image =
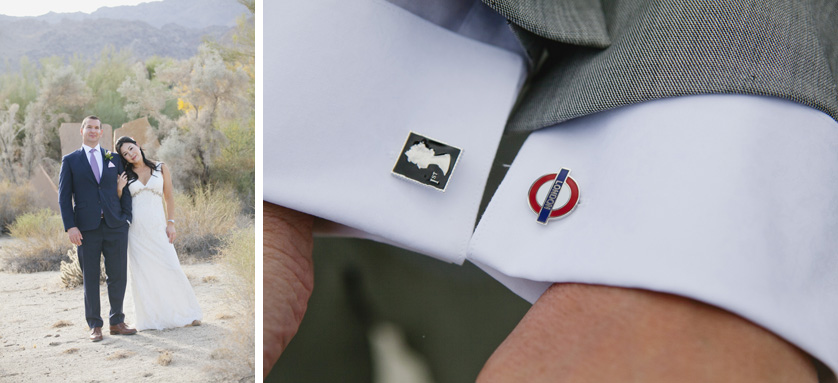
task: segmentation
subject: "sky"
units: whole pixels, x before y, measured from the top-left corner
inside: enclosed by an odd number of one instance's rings
[[[17,0],[15,1],[3,1],[3,5],[0,8],[0,14],[11,16],[39,16],[51,12],[63,13],[74,12],[80,12],[91,13],[101,7],[106,6],[134,5],[145,2],[151,2],[155,0],[52,0]]]

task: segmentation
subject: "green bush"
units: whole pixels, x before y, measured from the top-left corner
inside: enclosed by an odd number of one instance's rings
[[[248,121],[235,120],[222,123],[220,129],[227,139],[227,144],[221,151],[220,156],[213,162],[213,180],[216,185],[228,185],[235,188],[237,195],[243,204],[243,210],[252,215],[255,211],[254,199],[255,195],[255,119]]]
[[[8,232],[8,226],[14,222],[17,217],[23,214],[35,211],[36,201],[35,197],[36,193],[30,184],[18,185],[5,180],[0,183],[0,232]]]
[[[20,215],[9,227],[10,235],[18,240],[5,251],[6,269],[12,272],[27,273],[46,271],[58,271],[62,260],[66,259],[65,255],[72,246],[63,228],[61,217],[48,209],[43,209],[36,212]]]

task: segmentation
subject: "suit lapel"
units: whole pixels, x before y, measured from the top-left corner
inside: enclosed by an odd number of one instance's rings
[[[108,172],[109,165],[107,165],[111,162],[106,157],[106,153],[105,149],[100,146],[100,150],[102,161],[102,171],[100,175],[100,183],[101,185],[104,181],[105,177]]]

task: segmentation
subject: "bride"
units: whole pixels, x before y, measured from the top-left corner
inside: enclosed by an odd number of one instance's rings
[[[155,163],[147,159],[143,151],[133,138],[124,136],[118,139],[115,147],[125,166],[125,172],[119,177],[117,190],[120,196],[126,184],[132,197],[133,220],[130,226],[128,238],[129,277],[136,313],[136,330],[151,329],[162,329],[190,325],[200,325],[202,314],[192,287],[181,268],[173,242],[176,236],[174,215],[175,209],[171,174],[167,166],[161,162]]]

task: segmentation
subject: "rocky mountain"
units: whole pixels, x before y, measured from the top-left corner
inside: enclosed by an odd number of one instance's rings
[[[193,56],[201,42],[207,38],[220,39],[229,34],[239,16],[248,13],[247,9],[235,0],[164,0],[145,3],[133,6],[103,7],[90,14],[80,13],[51,13],[36,17],[18,17],[0,16],[0,72],[16,71],[21,57],[26,56],[32,61],[51,56],[71,57],[76,54],[85,57],[96,57],[106,46],[111,45],[119,49],[130,49],[139,60],[156,55],[182,59]]]
[[[148,24],[159,28],[169,24],[175,24],[187,28],[200,29],[213,26],[224,26],[231,27],[236,25],[236,17],[247,12],[246,8],[235,0],[165,0],[161,1],[151,1],[132,6],[103,7],[88,15],[80,12],[64,14],[60,13],[50,13],[36,18],[53,24],[65,19],[76,20],[109,19],[118,20],[143,21]]]

